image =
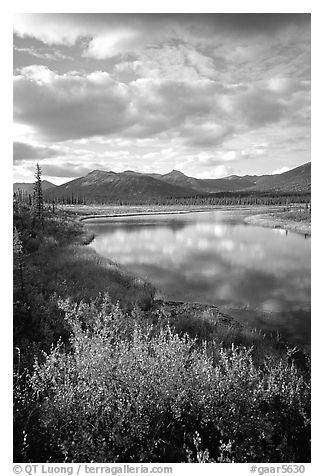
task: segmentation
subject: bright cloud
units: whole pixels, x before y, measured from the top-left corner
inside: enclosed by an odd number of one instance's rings
[[[234,173],[268,173],[293,167],[310,160],[310,15],[286,14],[228,14],[145,14],[20,14],[15,17],[14,58],[14,116],[17,132],[14,154],[17,171],[25,177],[29,161],[42,160],[48,173],[58,177],[76,176],[94,167],[115,170],[124,167],[142,171],[167,172],[174,168],[195,176],[214,177]]]
[[[278,174],[280,174],[288,171],[289,169],[289,167],[285,166],[284,166],[279,169],[273,171],[272,173],[273,175]]]

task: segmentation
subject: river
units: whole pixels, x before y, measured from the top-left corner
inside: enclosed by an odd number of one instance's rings
[[[85,222],[96,235],[91,245],[99,254],[123,265],[132,272],[145,278],[154,284],[164,299],[216,304],[223,311],[259,329],[274,333],[279,332],[287,341],[308,347],[310,342],[311,272],[311,238],[279,229],[262,228],[244,223],[244,216],[252,212],[239,210],[216,210],[200,213],[196,212],[187,214],[139,216],[98,219]]]

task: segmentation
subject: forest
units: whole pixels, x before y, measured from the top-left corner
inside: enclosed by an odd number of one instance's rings
[[[88,197],[71,194],[67,195],[63,195],[54,199],[48,199],[44,193],[44,203],[53,207],[57,205],[96,205],[100,204],[113,205],[161,205],[165,206],[169,205],[204,206],[208,205],[213,206],[234,205],[238,206],[259,205],[284,205],[300,203],[309,204],[311,200],[311,194],[308,192],[275,192],[271,191],[267,192],[260,192],[243,191],[239,192],[220,192],[180,198],[177,197],[144,199],[140,198],[129,200],[101,200]],[[14,199],[27,204],[32,205],[32,194],[19,190],[14,193]]]

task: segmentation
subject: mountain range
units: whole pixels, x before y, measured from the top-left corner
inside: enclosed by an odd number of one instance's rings
[[[145,174],[129,170],[118,173],[111,171],[94,170],[83,177],[78,178],[58,186],[43,180],[43,188],[47,199],[78,197],[94,201],[127,200],[127,201],[156,199],[189,197],[197,195],[206,195],[219,192],[291,192],[311,192],[311,164],[310,162],[283,173],[271,175],[248,175],[242,176],[232,175],[224,178],[214,179],[199,179],[187,176],[180,171],[174,170],[166,174]],[[29,192],[33,189],[33,184],[16,184],[13,189],[21,188]]]

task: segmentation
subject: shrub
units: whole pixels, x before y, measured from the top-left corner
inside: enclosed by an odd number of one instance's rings
[[[72,331],[69,351],[60,343],[44,356],[44,360],[36,362],[32,375],[27,379],[25,387],[17,392],[33,416],[27,423],[19,402],[17,413],[17,429],[21,451],[29,461],[104,462],[177,462],[186,461],[194,452],[203,461],[266,462],[309,461],[309,381],[290,362],[288,357],[274,360],[268,359],[262,369],[254,364],[250,349],[235,346],[224,348],[216,342],[212,353],[206,343],[199,344],[187,335],[179,336],[168,325],[154,328],[146,320],[142,311],[125,314],[118,305],[112,304],[107,295],[95,302],[76,304],[70,301],[59,301]],[[197,452],[198,442],[203,450]]]

